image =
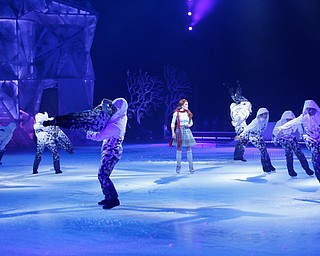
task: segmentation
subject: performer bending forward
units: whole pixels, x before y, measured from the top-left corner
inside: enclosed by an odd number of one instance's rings
[[[266,148],[266,145],[263,138],[263,134],[266,129],[268,123],[269,117],[269,111],[265,108],[260,108],[257,112],[256,118],[246,127],[244,129],[242,133],[238,136],[236,136],[236,139],[239,140],[246,138],[256,147],[260,150],[261,161],[262,167],[264,172],[270,173],[276,169],[272,166],[269,155]]]
[[[294,119],[279,127],[279,131],[290,129],[294,126],[298,124],[302,124],[304,129],[303,137],[306,143],[306,145],[311,152],[311,156],[314,169],[317,178],[320,183],[320,109],[318,105],[312,100],[306,100],[304,104],[302,114],[298,117]]]
[[[103,193],[105,198],[97,204],[103,205],[103,209],[110,209],[121,204],[118,198],[118,194],[112,181],[111,182],[110,176],[115,166],[120,159],[122,155],[123,150],[122,145],[124,138],[126,130],[127,120],[127,114],[128,104],[126,100],[122,98],[117,98],[111,104],[116,107],[116,111],[111,117],[104,129],[98,132],[90,131],[87,132],[87,138],[92,140],[99,141],[103,141],[101,149],[101,159],[98,177],[101,187]]]
[[[299,135],[303,133],[303,129],[301,124],[297,123],[296,125],[292,125],[290,129],[282,130],[280,133],[278,128],[288,122],[296,118],[293,112],[289,110],[290,111],[285,111],[282,115],[280,120],[276,124],[273,130],[273,140],[275,144],[279,143],[285,151],[286,162],[289,176],[293,177],[298,176],[294,169],[293,164],[293,151],[299,160],[301,165],[305,171],[309,175],[313,175],[314,173],[309,167],[308,162],[299,145],[298,140],[296,134],[298,131]]]

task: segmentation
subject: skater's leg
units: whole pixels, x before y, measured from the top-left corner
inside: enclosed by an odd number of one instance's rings
[[[176,163],[177,161],[176,168],[176,173],[180,173],[181,169],[182,152],[182,149],[181,148],[177,148],[176,153]]]
[[[313,175],[314,173],[314,171],[310,169],[308,162],[297,141],[295,139],[294,142],[293,149],[302,167],[308,175]]]
[[[189,165],[189,169],[190,173],[194,173],[193,162],[193,158],[192,151],[191,147],[188,147],[187,150],[187,158]]]
[[[258,138],[251,140],[251,142],[254,146],[258,148],[260,152],[260,155],[262,167],[264,172],[268,172],[275,171],[275,168],[272,166],[269,155],[266,148],[266,145],[263,139],[261,138]]]
[[[60,168],[60,159],[57,146],[54,142],[53,140],[48,146],[47,144],[48,149],[52,152],[53,160],[53,164],[56,175],[57,174],[63,173],[62,172]]]
[[[37,174],[38,172],[38,168],[42,158],[42,154],[44,150],[45,146],[42,142],[38,141],[37,142],[37,147],[36,154],[33,164],[33,174]]]
[[[122,155],[122,151],[121,140],[115,140],[111,139],[103,144],[102,149],[102,153],[101,162],[99,170],[98,177],[101,187],[103,193],[106,198],[97,204],[104,205],[103,209],[110,209],[121,204],[118,199],[118,194],[114,185],[110,178],[110,176],[115,166],[120,159]]]
[[[320,143],[316,142],[312,142],[306,141],[306,144],[309,149],[310,149],[311,153],[312,161],[314,169],[315,174],[318,181],[320,182]]]
[[[245,148],[248,142],[248,140],[249,139],[243,138],[239,140],[236,145],[234,152],[234,160],[236,160],[247,161],[244,158]]]

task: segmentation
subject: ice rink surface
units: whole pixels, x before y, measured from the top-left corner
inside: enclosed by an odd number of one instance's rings
[[[260,164],[259,150],[248,146],[245,156],[249,162],[232,161],[234,143],[199,143],[193,149],[195,173],[189,175],[185,152],[181,174],[175,174],[175,148],[169,148],[166,143],[144,144],[125,144],[123,157],[117,165],[111,177],[119,193],[120,206],[109,210],[104,210],[96,203],[103,198],[97,178],[100,156],[100,146],[84,146],[76,147],[74,155],[70,155],[60,150],[61,166],[62,174],[55,174],[52,165],[52,158],[49,151],[45,152],[37,175],[32,175],[32,167],[35,151],[10,149],[5,152],[0,169],[0,255],[54,255],[81,255],[85,256],[114,255],[152,255],[163,256],[167,255],[260,256],[280,255],[289,256],[315,256],[320,254],[320,185],[314,176],[307,176],[295,158],[295,168],[299,178],[293,179],[288,176],[285,163],[284,153],[281,148],[268,148],[273,165],[277,168],[276,173],[264,174]],[[310,155],[309,150],[303,149],[310,163]]]

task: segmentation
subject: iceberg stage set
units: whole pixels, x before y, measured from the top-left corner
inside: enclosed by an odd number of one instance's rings
[[[318,255],[320,250],[320,185],[316,178],[306,174],[296,159],[293,164],[298,175],[294,180],[288,174],[283,148],[267,146],[276,173],[267,174],[262,171],[259,150],[250,146],[245,149],[246,162],[232,160],[236,142],[229,138],[221,141],[218,137],[208,142],[196,138],[197,144],[193,149],[195,173],[189,174],[187,158],[183,155],[181,173],[175,174],[175,148],[169,148],[168,143],[142,144],[124,143],[124,154],[111,175],[118,192],[121,205],[111,210],[103,210],[97,203],[102,197],[97,175],[100,158],[100,144],[76,146],[73,155],[59,150],[62,174],[54,175],[51,153],[45,152],[37,175],[32,174],[32,164],[35,154],[35,147],[33,126],[35,113],[47,111],[52,116],[93,108],[94,74],[90,56],[90,51],[97,21],[97,14],[88,7],[78,6],[76,1],[57,1],[31,0],[11,1],[0,1],[0,70],[1,88],[0,121],[3,126],[15,121],[17,127],[4,155],[0,169],[0,255],[8,256],[19,255],[93,255],[198,255],[268,256],[272,255],[297,256],[305,255],[312,256]],[[71,140],[78,145],[85,140],[85,133],[67,131]],[[311,154],[305,147],[301,146],[310,164]]]

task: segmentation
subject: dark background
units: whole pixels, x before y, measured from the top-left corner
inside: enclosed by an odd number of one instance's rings
[[[162,75],[164,65],[168,64],[188,73],[190,79],[198,86],[193,99],[188,99],[190,103],[189,107],[194,114],[195,129],[204,130],[234,130],[230,123],[229,108],[231,101],[226,88],[222,86],[223,81],[234,84],[239,80],[243,88],[244,95],[253,103],[253,114],[248,121],[254,118],[259,107],[267,107],[270,112],[270,121],[277,121],[285,110],[292,110],[296,115],[300,115],[305,99],[312,99],[319,103],[320,61],[320,0],[216,0],[215,8],[195,26],[193,31],[186,30],[191,20],[187,15],[186,0],[90,0],[92,8],[100,14],[92,49],[92,56],[96,79],[94,104],[99,104],[102,97],[112,98],[128,96],[126,84],[126,73],[129,68],[131,72],[137,72],[141,69],[153,75]],[[155,113],[152,117],[144,120],[144,127],[151,123],[161,127],[162,114]],[[150,121],[152,118],[158,122]]]

